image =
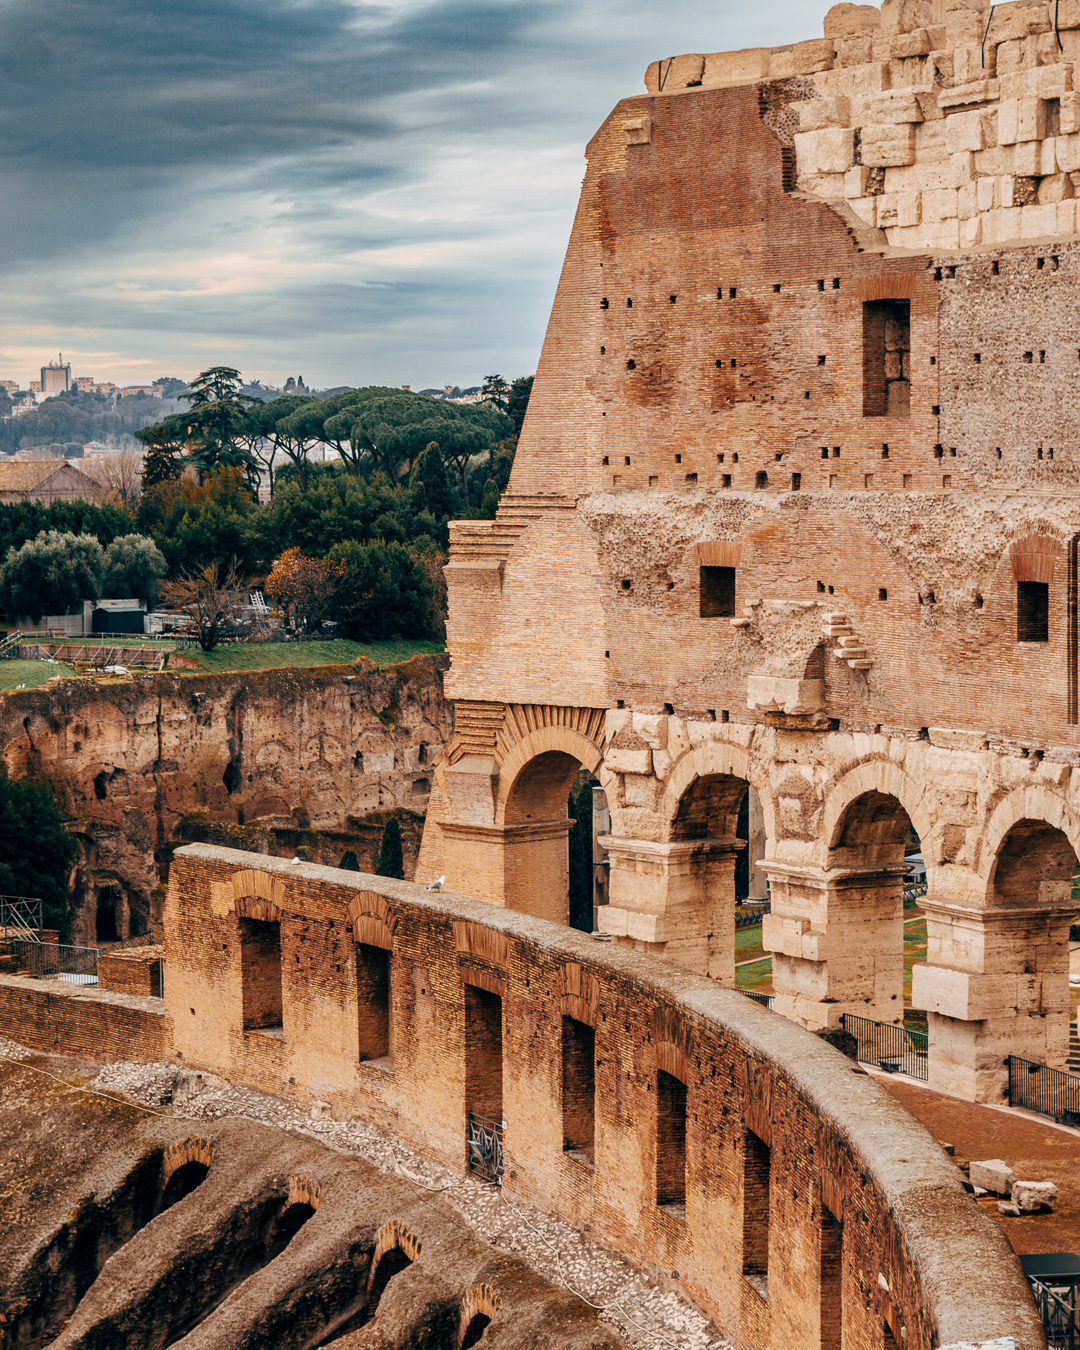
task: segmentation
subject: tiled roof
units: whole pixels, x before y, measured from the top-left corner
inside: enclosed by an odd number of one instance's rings
[[[19,462],[7,464],[0,464],[0,492],[9,492],[30,491],[41,486],[58,472],[71,467],[82,478],[88,477],[64,459],[38,462]],[[93,481],[87,478],[88,483]]]

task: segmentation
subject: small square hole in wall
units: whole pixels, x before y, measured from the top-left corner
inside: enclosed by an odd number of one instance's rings
[[[933,416],[940,416],[940,405],[933,405],[931,411]]]
[[[829,450],[827,446],[823,446],[821,449],[821,458],[827,460],[829,457]]]
[[[602,464],[606,467],[609,463],[609,456],[604,456],[602,460]]]
[[[733,287],[729,289],[729,299],[735,300],[737,294],[737,288]]]
[[[629,308],[633,307],[633,302],[632,298],[628,298],[626,302],[627,307]]]
[[[827,359],[826,355],[818,355],[817,360],[817,365],[821,367],[825,366]]]
[[[625,706],[625,701],[621,699],[616,700],[616,705],[618,709],[623,709]]]
[[[1047,453],[1048,460],[1054,460],[1054,452],[1053,448],[1050,448]]]
[[[841,287],[841,278],[834,278],[832,284],[832,288],[835,290],[839,290]]]
[[[936,268],[934,272],[934,280],[940,282],[943,278],[943,273],[941,268]]]
[[[982,609],[984,605],[984,600],[981,594],[976,594],[974,598],[974,607],[977,609]]]
[[[801,473],[792,473],[791,488],[793,491],[797,491],[801,490]]]
[[[881,455],[882,459],[889,459],[889,446],[883,443]]]
[[[669,298],[669,302],[672,304],[677,304],[677,296],[672,294]]]
[[[1039,354],[1039,358],[1040,364],[1044,364],[1046,359],[1046,350],[1040,350]]]
[[[600,350],[600,354],[602,355],[606,355],[606,347],[601,345]]]
[[[613,486],[617,487],[621,485],[622,481],[622,475],[614,474],[612,480]]]
[[[680,453],[676,453],[674,457],[675,463],[682,463],[682,457]]]
[[[913,479],[911,474],[902,474],[902,487],[905,489],[910,489],[913,484]]]
[[[633,358],[627,361],[626,367],[628,370],[632,370],[636,369],[636,362]]]
[[[1037,270],[1043,270],[1045,265],[1045,258],[1039,257],[1037,260]]]
[[[648,484],[649,488],[654,488],[658,486],[658,476],[649,475]]]
[[[811,397],[811,391],[804,391],[804,400],[809,400]]]
[[[942,481],[943,488],[951,488],[952,484],[952,476],[949,474],[944,474]]]
[[[672,703],[664,703],[664,713],[669,716],[674,715],[674,709]]]
[[[632,583],[630,579],[622,579],[620,585],[621,583],[621,589],[625,591],[630,591]]]
[[[933,355],[930,358],[930,366],[936,366],[937,362],[937,357]]]
[[[981,364],[981,353],[974,353],[974,362],[977,364]]]
[[[716,359],[715,364],[716,368],[723,368],[725,362],[721,359]]]
[[[717,463],[723,464],[725,460],[725,456],[723,452],[717,453]]]
[[[722,710],[720,719],[722,723],[728,723],[730,720],[730,714],[728,710]]]
[[[605,296],[600,303],[600,307],[606,311],[609,307],[609,301]]]
[[[829,488],[836,488],[838,485],[838,475],[834,474],[829,474]]]
[[[997,261],[993,261],[991,265],[991,273],[994,277],[1000,275],[1000,263]]]
[[[819,580],[816,583],[816,588],[818,593],[825,593],[826,589],[825,584]]]
[[[773,293],[777,294],[781,293],[781,284],[773,284]]]
[[[996,447],[996,458],[1000,460],[1002,457],[1002,451],[1000,447]]]
[[[732,459],[733,463],[739,463],[739,456],[738,452],[733,452]]]
[[[864,474],[864,488],[868,489],[872,488],[874,480],[874,476],[871,472]]]
[[[730,473],[726,473],[722,475],[722,488],[730,489],[732,485],[732,477]]]
[[[943,457],[944,451],[943,446],[939,445],[934,445],[934,456],[939,459]]]
[[[950,447],[949,452],[949,457],[957,457],[957,451],[955,447]]]
[[[888,595],[887,588],[879,588],[878,595],[879,601],[887,601]]]
[[[783,456],[782,452],[776,452],[774,457],[777,462],[781,461]]]
[[[830,584],[827,588],[827,592],[830,596],[834,594],[834,586]]]
[[[730,368],[737,368],[737,359],[733,357],[730,361]]]
[[[819,292],[824,292],[825,288],[825,279],[819,279],[817,283],[817,288]]]
[[[716,722],[717,718],[716,714],[716,710],[710,708],[707,712],[708,719],[712,722]]]
[[[696,485],[698,481],[698,477],[697,473],[689,473],[685,476],[685,480],[688,485]]]
[[[606,659],[610,659],[610,651],[605,651],[605,657]]]
[[[1041,461],[1043,458],[1043,451],[1041,447],[1037,451],[1037,459]]]
[[[631,460],[630,456],[624,456],[624,464],[628,466],[631,464]]]
[[[1023,362],[1028,364],[1032,363],[1033,359],[1033,352],[1029,351],[1025,351],[1023,355]]]
[[[834,446],[832,449],[832,458],[840,458],[841,449],[839,446]]]
[[[675,587],[675,583],[672,581],[668,581],[666,584],[666,588],[668,592],[673,591]]]

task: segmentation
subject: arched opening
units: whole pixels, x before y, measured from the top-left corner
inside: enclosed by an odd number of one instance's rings
[[[575,821],[569,810],[569,799],[576,779],[583,766],[577,758],[563,751],[545,751],[528,762],[514,780],[505,804],[504,823],[506,831],[504,877],[506,907],[564,924],[570,921],[571,853],[570,833]],[[576,844],[575,894],[577,926],[584,926],[581,877],[582,849],[579,839]]]
[[[1003,988],[1018,988],[1015,1010],[1004,1000],[1001,1019],[991,1018],[1003,1052],[1063,1069],[1070,1055],[1070,1020],[1075,1014],[1070,987],[1070,932],[1078,910],[1072,889],[1078,858],[1066,834],[1044,822],[1025,818],[1012,826],[1001,843],[989,879],[987,931],[983,941],[984,974],[999,975]]]
[[[746,905],[751,887],[749,852],[752,814],[757,824],[761,804],[745,779],[729,774],[714,774],[697,778],[680,798],[671,829],[672,852],[669,862],[667,905],[697,933],[691,941],[704,951],[696,958],[677,941],[668,943],[664,954],[733,987],[769,987],[769,962],[761,947],[761,924],[765,904]],[[761,850],[764,854],[763,819],[760,823]]]
[[[112,885],[99,887],[97,899],[95,921],[95,936],[98,942],[114,942],[120,939],[119,916],[119,897],[117,888]]]
[[[267,1245],[267,1264],[285,1250],[300,1230],[316,1212],[316,1207],[304,1201],[295,1201],[285,1207],[273,1223]]]
[[[196,1190],[208,1174],[209,1168],[207,1163],[197,1159],[192,1159],[178,1167],[169,1177],[164,1186],[158,1212],[164,1212]]]
[[[827,998],[837,1012],[925,1031],[925,1016],[911,1013],[911,972],[914,964],[925,960],[927,941],[925,917],[915,905],[905,911],[905,886],[909,872],[920,870],[919,841],[906,810],[897,797],[872,789],[851,801],[840,818],[829,857],[830,880],[827,888],[819,893],[811,928],[826,934],[827,970]],[[777,955],[778,967],[787,958]]]
[[[368,1318],[374,1317],[382,1297],[391,1280],[406,1269],[412,1264],[412,1260],[401,1247],[394,1247],[383,1255],[377,1265],[372,1278],[367,1305]]]
[[[461,1350],[470,1350],[480,1343],[487,1328],[490,1324],[491,1318],[483,1313],[478,1313],[470,1320],[461,1343]]]

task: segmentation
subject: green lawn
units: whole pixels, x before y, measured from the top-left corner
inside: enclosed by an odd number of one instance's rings
[[[183,648],[183,654],[195,659],[207,670],[212,672],[290,667],[309,667],[353,663],[360,657],[366,657],[380,666],[397,664],[417,655],[443,652],[443,643],[427,640],[363,643],[342,639],[326,639],[291,642],[233,643],[220,645],[207,654],[196,646]]]
[[[0,691],[11,691],[21,688],[35,688],[44,684],[52,677],[63,675],[68,676],[78,674],[73,669],[63,664],[44,661],[13,660],[0,662]]]

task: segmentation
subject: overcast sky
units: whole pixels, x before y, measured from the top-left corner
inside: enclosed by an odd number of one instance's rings
[[[494,370],[513,377],[534,370],[584,170],[583,147],[618,99],[641,91],[648,62],[682,52],[773,45],[819,36],[827,0],[770,0],[754,5],[725,0],[298,0],[68,0],[52,8],[30,0],[0,0],[0,269],[0,377],[26,382],[60,349],[78,373],[129,384],[229,363],[274,385],[300,373],[312,384],[472,385]]]

